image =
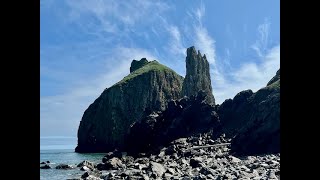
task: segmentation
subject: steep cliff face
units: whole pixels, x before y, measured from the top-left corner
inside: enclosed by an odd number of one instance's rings
[[[145,111],[156,111],[165,110],[168,100],[175,99],[181,97],[181,89],[183,81],[183,77],[177,74],[172,70],[156,61],[149,62],[145,59],[141,59],[140,61],[133,61],[130,70],[131,73],[118,83],[107,89],[92,103],[84,113],[78,131],[78,145],[75,152],[104,152],[113,150],[115,148],[122,148],[124,145],[124,136],[132,123],[138,120]]]
[[[239,154],[246,154],[275,153],[280,152],[280,68],[276,75],[268,82],[267,86],[254,93],[250,90],[243,91],[237,94],[233,100],[227,100],[218,107],[218,112],[223,128],[220,130],[228,136],[236,136],[232,141],[232,151],[236,152]]]
[[[186,66],[186,74],[182,89],[182,95],[185,96],[189,97],[195,95],[201,90],[207,93],[207,97],[206,101],[210,104],[215,105],[215,101],[214,97],[212,93],[211,78],[210,80],[209,64],[204,54],[202,57],[200,51],[196,52],[196,50],[194,46],[191,47],[187,49]]]

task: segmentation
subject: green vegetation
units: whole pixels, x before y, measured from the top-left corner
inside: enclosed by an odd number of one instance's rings
[[[138,76],[147,72],[152,71],[170,71],[174,72],[173,70],[161,64],[155,60],[147,63],[147,64],[140,68],[134,71],[122,79],[122,80],[115,84],[116,85],[120,84],[125,83]]]
[[[267,87],[272,89],[279,88],[280,88],[280,79],[274,82],[268,86]]]

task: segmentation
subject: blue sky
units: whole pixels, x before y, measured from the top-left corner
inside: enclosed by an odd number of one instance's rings
[[[174,1],[170,0],[157,1],[137,0],[124,1],[114,0],[40,0],[40,136],[76,136],[78,126],[84,111],[101,93],[105,88],[109,87],[129,74],[130,63],[134,59],[145,57],[150,60],[155,59],[171,68],[185,77],[185,64],[186,48],[194,45],[201,53],[206,55],[210,64],[213,93],[218,104],[222,103],[225,99],[234,97],[238,92],[248,89],[255,91],[264,86],[273,77],[280,66],[280,3],[276,0],[244,0],[240,1],[234,0],[217,1],[213,0],[192,0],[186,1],[178,0]]]

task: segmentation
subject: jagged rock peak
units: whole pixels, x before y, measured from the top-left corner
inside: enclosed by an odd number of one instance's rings
[[[142,58],[140,61],[136,60],[134,60],[131,62],[130,73],[140,68],[149,63],[149,62],[146,58]]]
[[[211,83],[209,63],[207,60],[206,55],[201,56],[200,50],[198,50],[198,54],[194,46],[189,47],[191,48],[187,48],[186,67],[186,76],[183,84],[182,91],[182,95],[185,96],[190,96],[195,95],[201,90],[207,93],[207,97],[206,101],[210,104],[211,104],[215,105],[215,101],[214,97],[212,93],[212,88]]]

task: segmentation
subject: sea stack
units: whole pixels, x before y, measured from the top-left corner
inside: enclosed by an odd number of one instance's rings
[[[208,62],[205,54],[202,56],[199,50],[197,54],[197,52],[194,46],[191,47],[187,49],[186,66],[186,75],[183,84],[182,91],[182,95],[185,96],[189,97],[195,95],[201,90],[205,92],[207,96],[206,99],[207,103],[214,105],[215,105],[215,100],[212,91],[211,81],[209,67],[209,62]]]
[[[145,58],[143,58],[139,61],[135,60],[132,61],[130,69],[130,74],[114,85],[106,89],[102,93],[87,109],[84,113],[78,131],[78,145],[75,152],[108,152],[117,148],[121,149],[124,145],[124,141],[125,135],[131,124],[139,120],[146,111],[158,111],[165,110],[169,100],[178,99],[181,95],[181,90],[183,81],[183,77],[179,75],[169,68],[156,61],[149,61]]]

